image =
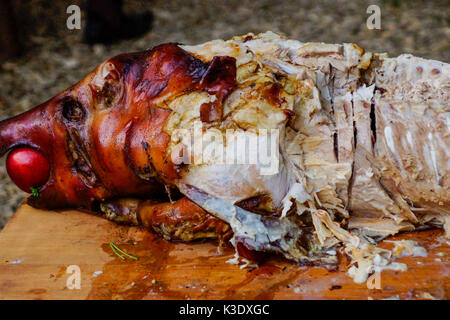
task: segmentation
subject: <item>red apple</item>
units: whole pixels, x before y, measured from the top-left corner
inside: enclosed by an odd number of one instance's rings
[[[50,172],[50,164],[46,157],[40,152],[31,148],[23,147],[14,150],[9,154],[6,163],[7,172],[13,182],[21,189],[26,192],[30,193],[32,188],[39,188],[47,182]]]

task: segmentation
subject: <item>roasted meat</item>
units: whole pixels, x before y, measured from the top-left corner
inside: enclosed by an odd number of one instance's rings
[[[0,123],[0,155],[19,147],[33,148],[45,155],[50,165],[49,180],[28,200],[32,206],[49,209],[71,207],[91,209],[116,222],[142,225],[166,238],[187,241],[202,238],[217,238],[230,241],[237,249],[236,262],[240,263],[239,256],[252,257],[252,251],[275,252],[299,263],[333,265],[338,260],[333,249],[342,245],[352,258],[381,256],[374,243],[386,236],[431,225],[445,228],[448,237],[450,232],[450,103],[450,68],[448,64],[407,55],[391,58],[386,55],[367,52],[353,44],[302,43],[268,32],[260,35],[248,34],[225,41],[217,40],[195,46],[164,44],[147,51],[120,55],[105,61],[80,82],[43,104],[23,114]]]

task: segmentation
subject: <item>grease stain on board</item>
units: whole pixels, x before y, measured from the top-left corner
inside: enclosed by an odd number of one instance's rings
[[[102,246],[103,251],[113,257],[111,261],[105,264],[100,275],[94,278],[91,285],[92,287],[87,299],[128,299],[139,300],[143,298],[153,290],[159,290],[159,287],[164,286],[162,276],[168,261],[168,257],[174,244],[145,231],[143,240],[138,240],[130,239],[125,242],[119,242],[115,244],[124,251],[138,258],[140,260],[122,260],[113,253],[108,243],[104,243]]]
[[[136,260],[122,260],[113,253],[108,243],[102,243],[102,250],[110,256],[111,260],[104,265],[97,277],[92,277],[91,290],[87,299],[252,299],[265,300],[290,297],[292,299],[338,299],[343,296],[357,298],[372,297],[376,299],[386,298],[386,294],[398,293],[402,299],[417,298],[411,295],[411,288],[407,289],[393,283],[399,282],[401,277],[412,277],[405,273],[395,275],[391,272],[383,273],[383,285],[393,284],[391,292],[369,290],[365,284],[354,284],[346,274],[348,262],[345,256],[340,256],[340,263],[337,271],[329,271],[324,268],[300,266],[277,257],[268,258],[256,269],[241,269],[237,266],[225,262],[235,254],[232,247],[224,247],[221,252],[217,252],[217,243],[211,242],[176,243],[167,241],[147,231],[133,228],[133,230],[114,233],[114,243],[122,250],[140,259]],[[449,283],[443,283],[443,289],[435,296],[442,297],[448,296]],[[434,240],[422,236],[424,246],[429,246]],[[403,258],[411,261],[411,256]],[[405,238],[404,234],[398,238]],[[427,287],[424,283],[421,287]]]

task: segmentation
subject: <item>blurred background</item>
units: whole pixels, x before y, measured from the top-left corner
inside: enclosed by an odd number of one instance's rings
[[[393,57],[404,52],[450,63],[450,0],[417,0],[413,1],[389,0],[352,1],[286,0],[184,0],[180,1],[160,0],[130,0],[121,2],[116,0],[62,0],[58,1],[42,0],[0,0],[0,120],[22,112],[48,99],[81,79],[103,60],[120,53],[147,49],[164,42],[178,42],[186,44],[195,44],[218,38],[226,38],[250,32],[257,33],[271,30],[304,42],[309,41],[338,43],[353,42],[370,51],[387,52]],[[0,162],[0,230],[27,195],[9,181],[2,158]],[[370,14],[366,13],[367,7],[376,3],[381,9],[381,30],[369,30],[365,24]],[[81,29],[69,30],[66,25],[68,5],[77,4],[81,9]]]

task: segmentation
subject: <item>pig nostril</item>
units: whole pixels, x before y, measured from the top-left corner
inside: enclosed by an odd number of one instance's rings
[[[7,156],[6,165],[7,172],[13,182],[21,189],[26,192],[30,193],[32,188],[38,188],[44,185],[47,181],[50,174],[50,165],[48,159],[40,152],[34,149],[27,147],[23,147],[14,150]]]

